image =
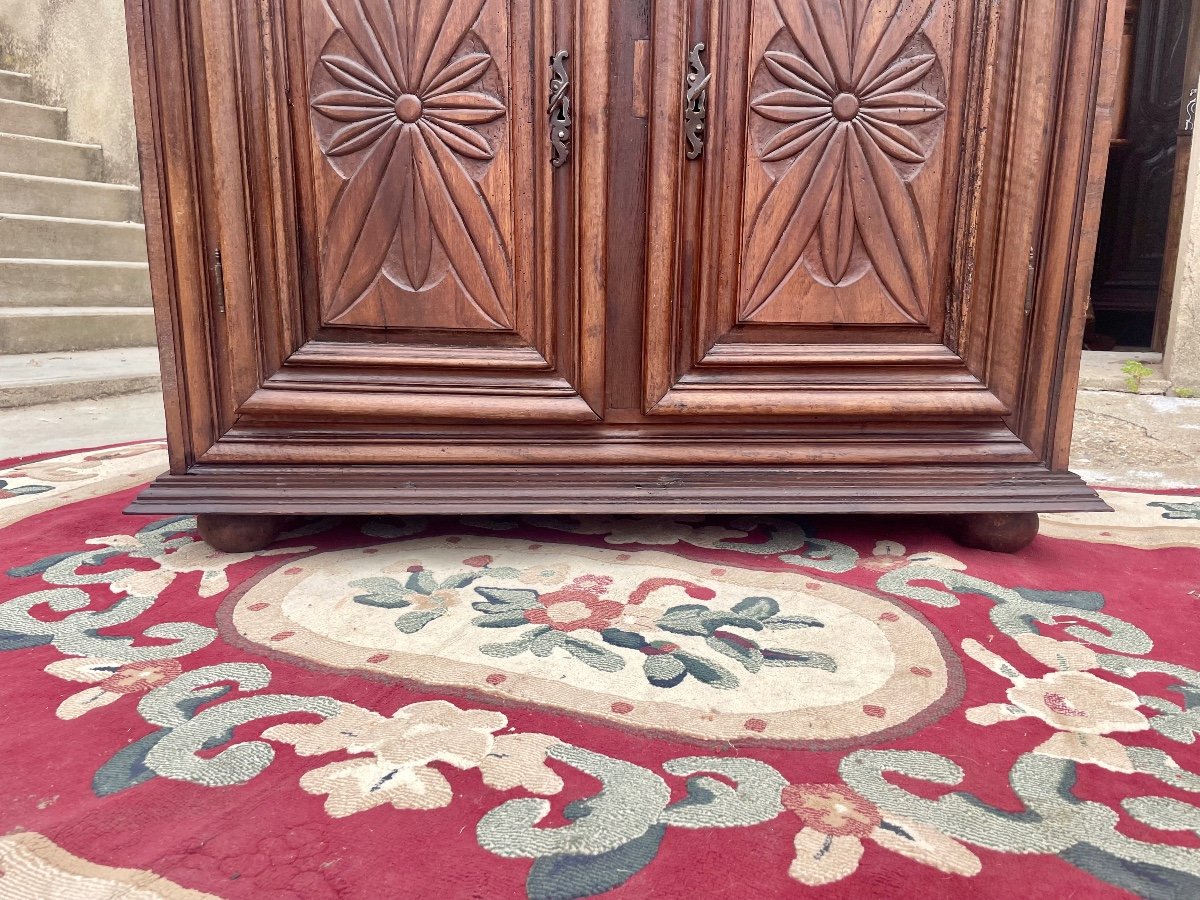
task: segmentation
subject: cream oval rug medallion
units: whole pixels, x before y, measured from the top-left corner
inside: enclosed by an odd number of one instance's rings
[[[962,686],[958,662],[929,624],[906,608],[851,588],[817,580],[806,574],[769,572],[692,561],[661,552],[633,552],[488,537],[440,537],[319,553],[286,563],[233,597],[228,619],[244,641],[263,651],[318,666],[458,691],[502,702],[598,719],[629,729],[693,741],[838,746],[867,743],[924,726],[956,703]]]

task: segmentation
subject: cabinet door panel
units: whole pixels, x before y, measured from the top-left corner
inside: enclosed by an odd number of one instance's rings
[[[582,340],[585,329],[603,331],[603,287],[579,272],[580,254],[604,255],[598,229],[576,212],[603,188],[604,130],[560,167],[553,166],[548,108],[552,54],[567,51],[577,123],[586,127],[602,108],[604,91],[586,92],[587,82],[604,80],[604,65],[585,70],[581,61],[606,52],[605,29],[585,27],[596,15],[548,0],[292,0],[282,3],[175,3],[199,147],[197,168],[203,244],[210,255],[208,318],[218,434],[232,440],[247,430],[355,422],[360,427],[428,421],[596,422],[603,389],[603,347]]]
[[[515,326],[514,280],[529,280],[530,226],[537,222],[529,207],[518,212],[513,201],[533,196],[532,167],[513,168],[513,157],[531,158],[530,135],[513,126],[513,113],[528,119],[533,72],[512,72],[509,52],[530,49],[512,45],[513,33],[529,34],[528,10],[476,0],[425,5],[418,15],[414,3],[379,0],[309,0],[304,17],[313,128],[322,323],[329,325],[503,332]]]
[[[740,216],[744,254],[737,299],[738,323],[803,324],[926,325],[933,311],[934,245],[956,190],[946,140],[947,65],[953,61],[955,5],[924,0],[892,9],[889,4],[848,1],[844,4],[768,0],[751,4],[746,30],[749,46],[748,105],[728,112],[722,127],[741,127],[748,133],[743,167],[744,197]]]
[[[1000,5],[964,0],[663,0],[655,10],[644,408],[650,416],[850,417],[876,421],[930,418],[1016,420],[1033,302],[1037,300],[1044,253],[1058,252],[1041,241],[1053,181],[1076,191],[1080,173],[1053,169],[1054,145],[1073,73],[1062,66],[1074,42],[1092,38],[1104,6],[1095,0]],[[710,75],[703,152],[695,161],[685,158],[683,92],[691,53],[701,44],[700,58]]]

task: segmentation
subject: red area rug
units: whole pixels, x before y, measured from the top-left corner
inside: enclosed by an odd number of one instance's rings
[[[997,897],[1200,897],[1200,644],[1194,626],[1200,589],[1200,495],[1108,492],[1115,516],[1050,516],[1035,546],[1014,558],[961,549],[919,519],[498,519],[308,520],[261,554],[221,555],[198,541],[191,518],[135,519],[120,515],[138,487],[166,465],[159,443],[0,464],[0,897],[493,898],[764,896]]]

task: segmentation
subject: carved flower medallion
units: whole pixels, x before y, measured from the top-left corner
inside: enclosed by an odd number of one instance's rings
[[[762,62],[769,77],[755,83],[768,85],[751,100],[759,121],[760,160],[770,168],[785,166],[758,213],[754,230],[781,236],[779,242],[753,241],[747,254],[744,289],[750,315],[768,303],[788,279],[802,257],[818,280],[833,286],[847,285],[873,268],[894,304],[915,322],[925,319],[931,272],[923,220],[908,183],[924,168],[945,116],[945,104],[926,87],[941,85],[939,61],[919,32],[935,0],[869,2],[857,0],[775,2],[786,36],[798,50],[770,49]],[[805,256],[814,242],[818,252]]]
[[[311,105],[321,149],[333,167],[347,178],[327,219],[322,288],[327,319],[335,320],[360,302],[383,274],[404,290],[417,293],[433,289],[452,273],[470,302],[493,325],[507,326],[507,267],[504,245],[496,220],[475,179],[496,153],[486,127],[505,116],[504,104],[485,88],[489,74],[495,75],[494,60],[471,33],[487,0],[438,0],[438,11],[416,12],[414,0],[326,0],[337,28],[321,53],[313,73]]]

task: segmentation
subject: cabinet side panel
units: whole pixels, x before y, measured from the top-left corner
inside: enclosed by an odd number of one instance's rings
[[[206,257],[200,210],[200,177],[197,166],[192,97],[192,71],[186,11],[170,0],[125,0],[149,262],[157,329],[172,472],[182,473],[217,440],[218,428],[214,397],[215,372],[211,349],[210,288],[204,261]]]

